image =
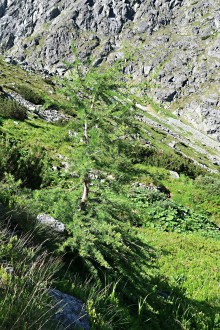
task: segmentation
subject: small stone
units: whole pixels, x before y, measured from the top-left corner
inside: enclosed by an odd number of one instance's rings
[[[179,179],[180,177],[178,173],[174,171],[171,171],[170,169],[169,174],[170,172],[170,177],[175,179]]]
[[[4,267],[4,270],[7,274],[12,275],[14,274],[14,268],[10,266],[6,266],[8,267]]]
[[[37,221],[42,224],[47,226],[53,229],[54,231],[62,233],[65,231],[65,225],[61,222],[60,222],[52,217],[46,214],[39,214],[37,217]]]
[[[171,141],[173,142],[168,143],[169,146],[174,149],[176,146],[176,141]]]

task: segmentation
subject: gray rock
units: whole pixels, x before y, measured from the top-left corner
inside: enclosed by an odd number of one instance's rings
[[[37,217],[37,221],[42,224],[49,227],[55,231],[61,233],[65,232],[65,225],[61,222],[60,222],[52,217],[46,214],[39,214]]]
[[[67,122],[70,118],[70,116],[68,116],[59,111],[55,110],[56,109],[41,110],[38,108],[36,108],[34,112],[36,114],[42,119],[46,121],[51,123],[55,123],[59,121],[63,122]]]
[[[161,191],[161,187],[160,186],[148,185],[143,183],[137,182],[136,182],[131,185],[137,188],[141,188],[139,189],[154,191],[159,191],[157,192]]]
[[[88,314],[86,313],[85,306],[82,301],[72,296],[63,293],[58,290],[54,289],[49,290],[49,295],[55,300],[56,304],[55,309],[56,311],[54,317],[58,322],[64,328],[69,330],[77,328],[85,330],[89,330],[90,328],[90,324]]]
[[[4,95],[14,100],[25,107],[28,111],[31,114],[35,114],[40,118],[46,121],[51,123],[55,123],[59,121],[64,122],[65,122],[69,121],[71,117],[64,114],[60,111],[58,111],[54,109],[50,109],[44,110],[42,106],[38,105],[36,105],[26,100],[20,95],[19,94],[14,92],[9,91]]]
[[[220,141],[220,135],[217,141],[205,134],[192,127],[191,125],[182,122],[182,121],[172,117],[165,117],[163,118],[159,116],[152,111],[151,106],[144,106],[136,103],[136,107],[147,113],[150,113],[151,119],[146,116],[136,117],[141,121],[164,132],[175,140],[167,144],[174,149],[180,154],[189,159],[194,163],[212,173],[218,173],[218,171],[205,165],[201,162],[192,157],[188,156],[179,149],[179,145],[189,148],[202,155],[211,163],[217,165],[220,163],[220,146],[218,141]],[[185,134],[189,136],[186,139]],[[181,133],[185,132],[184,135]],[[208,146],[209,150],[206,149]],[[180,110],[178,108],[178,113]],[[212,151],[210,154],[210,149]]]
[[[174,171],[171,171],[170,169],[169,174],[170,172],[170,177],[175,179],[179,179],[180,177],[178,173]]]
[[[171,142],[167,144],[173,149],[175,149],[176,145],[176,141],[171,141]]]
[[[179,116],[189,121],[194,127],[210,134],[214,139],[219,139],[220,87],[219,83],[220,79],[220,2],[213,0],[202,0],[198,1],[190,0],[158,0],[154,1],[146,0],[138,1],[112,0],[108,1],[104,0],[91,1],[81,0],[77,1],[65,0],[38,1],[34,0],[16,0],[12,1],[0,0],[0,48],[7,57],[9,63],[20,63],[27,67],[64,75],[66,68],[62,60],[72,61],[74,57],[71,52],[71,45],[73,40],[79,52],[80,58],[83,59],[92,55],[95,66],[100,65],[105,60],[109,62],[120,53],[122,58],[125,53],[125,44],[130,52],[135,51],[134,59],[125,63],[124,72],[133,75],[133,79],[144,80],[148,87],[146,96],[163,103],[168,109],[172,102],[172,109],[179,108],[179,100],[182,107]],[[56,114],[43,114],[47,118],[56,117]],[[207,114],[203,115],[206,110]]]

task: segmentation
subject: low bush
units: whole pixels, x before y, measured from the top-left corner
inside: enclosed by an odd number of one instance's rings
[[[132,192],[132,199],[137,207],[139,213],[140,219],[140,225],[148,227],[152,227],[160,229],[169,232],[176,231],[180,233],[193,232],[199,232],[204,235],[213,236],[220,238],[218,231],[218,227],[212,222],[211,222],[207,213],[202,212],[198,213],[194,212],[187,208],[174,202],[174,201],[167,199],[164,194],[162,194],[156,191],[150,191],[143,189],[139,188]]]
[[[47,153],[43,148],[36,145],[32,148],[24,148],[20,141],[16,141],[12,139],[7,140],[3,139],[0,142],[0,171],[1,169],[0,177],[5,179],[4,172],[6,172],[14,176],[15,180],[21,180],[21,186],[33,189],[37,189],[41,187],[41,185],[45,186],[58,179],[58,172],[53,171],[51,161]]]
[[[198,176],[206,173],[204,169],[193,163],[192,159],[185,158],[181,155],[178,155],[178,154],[156,149],[152,148],[150,148],[147,156],[144,160],[145,164],[158,167],[164,168],[170,170],[176,171],[176,172],[184,174],[191,178],[194,178]]]
[[[206,175],[207,176],[199,176],[195,181],[195,185],[199,188],[205,189],[208,194],[216,195],[220,195],[220,181],[219,177],[210,176]]]
[[[213,175],[211,176],[206,174],[205,176],[199,176],[194,180],[188,178],[184,176],[181,176],[177,185],[177,180],[171,180],[166,178],[163,182],[170,190],[172,195],[173,200],[178,203],[186,206],[193,210],[197,213],[201,213],[205,212],[210,214],[212,221],[216,223],[219,227],[220,223],[220,180],[218,175]]]
[[[19,120],[23,120],[27,119],[27,110],[26,108],[15,101],[10,99],[0,97],[0,116],[4,118],[9,118]]]
[[[44,104],[44,98],[38,93],[28,86],[24,85],[18,85],[15,89],[23,98],[32,103],[37,105],[42,104]]]

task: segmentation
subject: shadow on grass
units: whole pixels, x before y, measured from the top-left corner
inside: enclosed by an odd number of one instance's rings
[[[217,307],[213,307],[209,303],[201,302],[187,298],[183,289],[177,286],[170,286],[166,280],[159,277],[156,265],[156,251],[137,237],[136,233],[138,229],[126,230],[124,239],[126,246],[126,250],[114,249],[106,245],[101,248],[105,250],[105,257],[111,267],[110,269],[106,269],[93,260],[93,265],[97,271],[97,278],[93,277],[93,282],[99,282],[101,287],[104,289],[107,283],[117,283],[116,292],[119,307],[128,309],[131,317],[129,323],[122,324],[115,322],[115,325],[109,329],[154,330],[176,330],[181,329],[216,330],[220,328],[219,318],[219,311]],[[43,246],[51,251],[56,251],[65,238],[53,233],[50,229],[36,226],[35,217],[19,210],[13,211],[5,209],[1,205],[1,220],[7,222],[10,220],[11,228],[16,227],[18,235],[25,232],[31,232],[35,244],[44,242]],[[75,252],[68,250],[63,258],[66,265],[57,280],[58,282],[63,280],[63,272],[68,274],[71,285],[72,283],[71,277],[78,273],[82,281],[91,276],[82,257]],[[86,300],[88,296],[82,297]]]
[[[26,121],[26,123],[27,125],[32,127],[35,128],[41,128],[42,130],[42,126],[40,125],[38,125],[32,121],[33,122],[29,121]]]

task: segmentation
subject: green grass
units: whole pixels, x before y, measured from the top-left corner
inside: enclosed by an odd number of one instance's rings
[[[34,230],[33,240],[32,244],[26,244],[15,235],[11,236],[4,230],[0,231],[1,246],[0,251],[1,264],[7,263],[15,269],[15,276],[8,275],[3,266],[1,274],[0,294],[3,298],[0,303],[0,318],[3,330],[10,327],[9,319],[15,321],[15,329],[40,329],[39,317],[45,313],[47,322],[47,312],[51,305],[46,292],[51,283],[63,291],[76,296],[85,302],[90,317],[92,330],[130,329],[135,330],[149,329],[156,330],[215,330],[219,329],[219,296],[220,240],[216,227],[211,221],[219,225],[219,176],[209,175],[187,159],[178,154],[167,145],[170,140],[166,133],[152,127],[141,125],[143,137],[137,141],[124,137],[128,125],[122,126],[122,131],[116,136],[111,132],[111,144],[105,143],[99,130],[94,130],[89,148],[82,141],[82,122],[76,117],[63,127],[56,126],[37,119],[29,119],[15,124],[13,119],[2,119],[0,130],[0,201],[10,208],[9,213],[12,217],[12,225],[16,224],[20,231]],[[12,74],[14,74],[16,86],[26,83],[37,93],[49,93],[51,86],[38,77],[24,72],[15,66],[11,67],[2,62],[0,65],[5,75],[1,83],[8,88],[13,83]],[[61,239],[54,242],[47,228],[41,233],[34,229],[36,215],[42,212],[47,213],[66,224],[67,232]],[[54,273],[51,261],[34,247],[33,242],[42,242],[47,238],[44,249],[49,248],[63,259],[64,267],[56,276],[56,282],[51,278]],[[85,163],[92,177],[87,208],[83,210],[79,207],[83,189]],[[134,187],[137,182],[152,186],[160,186],[166,194],[150,192],[146,189],[139,190]],[[172,179],[168,170],[174,170],[181,174],[179,179]],[[151,147],[146,146],[145,139],[151,141]],[[54,102],[58,101],[58,95],[53,95]],[[29,279],[37,286],[29,286]],[[36,292],[36,300],[31,299]],[[13,295],[14,291],[18,292],[18,296]],[[50,323],[45,329],[50,329]],[[17,210],[22,210],[21,215]]]
[[[215,179],[211,176],[207,175],[207,182],[204,182],[203,177],[199,177],[195,181],[190,179],[183,175],[182,175],[179,180],[162,180],[163,184],[167,186],[167,188],[171,190],[172,199],[197,211],[203,211],[207,212],[212,215],[211,218],[216,224],[220,225],[220,213],[219,207],[220,203],[219,194],[219,187],[218,189],[219,179],[217,175]],[[213,187],[213,180],[215,181],[217,187]]]
[[[12,234],[9,230],[5,229],[1,226],[0,235],[0,321],[2,330],[11,329],[17,330],[36,329],[54,329],[55,325],[52,320],[53,310],[53,302],[49,299],[48,292],[49,286],[52,285],[53,277],[59,268],[59,264],[57,260],[53,259],[48,255],[39,247],[34,247],[31,241],[31,237],[26,236],[19,238],[16,234]]]
[[[182,325],[181,329],[218,329],[220,325],[219,312],[220,305],[219,292],[220,289],[218,284],[219,278],[220,258],[219,260],[220,243],[212,240],[203,238],[196,234],[184,235],[179,235],[172,233],[164,233],[148,229],[141,232],[141,238],[145,241],[157,251],[157,257],[156,264],[158,268],[158,275],[162,283],[160,290],[166,292],[171,296],[171,300],[173,304],[179,300],[183,299],[188,306],[186,308],[186,315],[180,316],[177,309],[177,317],[176,321]],[[193,311],[194,315],[189,315]],[[189,314],[187,317],[187,308]],[[165,284],[163,286],[163,279]]]
[[[57,79],[53,78],[47,78],[43,79],[41,75],[35,74],[31,72],[26,71],[22,69],[17,65],[7,64],[0,56],[0,79],[1,77],[0,86],[6,91],[14,91],[19,93],[27,100],[35,104],[42,104],[46,107],[53,106],[54,108],[58,108],[65,111],[69,106],[66,101],[62,96],[57,94],[58,89],[55,83]]]
[[[58,154],[60,152],[65,154],[65,150],[69,150],[67,149],[72,147],[68,143],[68,139],[65,143],[65,140],[68,136],[68,131],[67,127],[61,127],[49,124],[41,120],[34,119],[36,120],[27,120],[24,122],[20,122],[19,125],[15,125],[13,120],[4,121],[2,128],[2,133],[7,135],[8,138],[15,140],[20,141],[22,145],[27,147],[31,145],[44,147],[48,152],[54,154],[54,153]]]

